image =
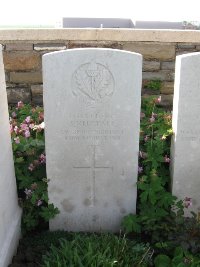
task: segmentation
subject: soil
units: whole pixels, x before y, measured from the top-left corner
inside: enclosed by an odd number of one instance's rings
[[[41,266],[42,260],[42,256],[46,254],[49,251],[51,244],[58,245],[59,243],[58,239],[62,237],[65,237],[70,238],[70,234],[61,231],[59,232],[51,233],[47,231],[43,231],[45,232],[32,233],[26,236],[25,236],[20,240],[16,255],[13,258],[12,263],[7,267],[36,267]]]

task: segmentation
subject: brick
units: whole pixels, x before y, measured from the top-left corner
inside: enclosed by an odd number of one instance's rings
[[[43,85],[41,84],[37,84],[39,85],[31,85],[31,90],[32,96],[37,96],[38,95],[42,96],[43,92]]]
[[[191,44],[178,44],[177,47],[181,49],[195,49],[195,45]]]
[[[139,53],[143,55],[144,59],[149,59],[166,60],[164,61],[170,60],[174,60],[175,58],[175,44],[154,43],[150,43],[142,42],[140,43],[128,42],[123,44],[123,49],[126,50]]]
[[[6,70],[14,71],[31,70],[36,70],[40,68],[41,68],[41,58],[39,54],[35,52],[31,52],[25,51],[26,52],[19,51],[17,52],[4,52],[4,65]]]
[[[164,107],[171,107],[173,104],[173,95],[161,95],[161,101],[160,105]]]
[[[122,49],[122,45],[118,42],[106,41],[70,41],[68,47],[68,48],[72,49],[70,48],[85,48],[90,47],[105,48]]]
[[[175,62],[162,62],[161,65],[161,69],[164,70],[174,70],[175,68]]]
[[[143,72],[142,76],[143,78],[143,80],[155,80],[155,79],[163,81],[173,81],[174,77],[174,73],[170,72],[172,71],[167,71],[161,70],[163,71],[153,72]]]
[[[42,83],[42,73],[40,72],[11,72],[10,75],[10,82],[17,83],[28,83],[32,84],[37,83]]]
[[[160,69],[160,62],[154,61],[143,61],[143,71],[155,71]]]
[[[163,82],[161,86],[160,93],[161,91],[161,93],[166,95],[173,94],[174,90],[174,82]]]
[[[52,51],[63,50],[67,49],[66,45],[64,44],[55,44],[57,43],[53,44],[43,43],[41,44],[35,44],[34,46],[34,50],[37,51]]]
[[[25,103],[30,103],[31,101],[31,96],[30,89],[26,88],[7,88],[7,92],[8,102],[10,104],[14,104],[20,101],[23,101]]]
[[[34,104],[42,105],[43,103],[43,85],[31,85],[31,89],[32,101]]]
[[[8,43],[10,44],[6,44],[6,51],[29,51],[33,50],[33,44],[31,43]]]

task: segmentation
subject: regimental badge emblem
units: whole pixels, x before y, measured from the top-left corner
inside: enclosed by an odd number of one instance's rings
[[[72,93],[78,98],[80,102],[84,103],[89,106],[93,106],[99,104],[104,103],[109,100],[112,96],[114,92],[114,79],[112,74],[108,68],[108,67],[102,64],[94,62],[90,62],[82,65],[75,71],[72,77]]]

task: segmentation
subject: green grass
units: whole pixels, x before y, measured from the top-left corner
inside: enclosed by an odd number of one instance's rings
[[[114,267],[112,266],[120,267],[141,266],[145,267],[150,260],[148,257],[150,249],[148,246],[141,243],[137,243],[136,241],[132,241],[124,237],[117,236],[112,234],[83,234],[78,233],[70,236],[70,239],[63,238],[59,240],[59,246],[55,245],[55,244],[51,246],[50,250],[43,258],[43,262],[42,267],[109,267]]]

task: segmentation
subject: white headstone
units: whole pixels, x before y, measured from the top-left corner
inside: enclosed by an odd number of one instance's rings
[[[188,211],[193,210],[197,212],[200,208],[200,53],[192,53],[187,55],[177,56],[176,61],[175,86],[173,109],[173,131],[174,133],[172,141],[171,157],[172,157],[171,165],[172,175],[172,191],[179,199],[192,198],[193,206]]]
[[[17,246],[20,233],[21,211],[18,206],[18,201],[16,187],[16,183],[14,171],[13,157],[11,143],[11,138],[10,134],[8,110],[4,71],[2,55],[2,48],[0,45],[0,267],[7,267],[10,262],[15,251]]]
[[[130,212],[135,214],[137,191],[136,187],[138,167],[139,126],[141,89],[142,55],[118,50],[90,48],[92,49],[75,49],[47,54],[43,58],[44,90],[44,103],[46,132],[47,176],[50,180],[49,187],[49,200],[60,210],[60,214],[50,222],[50,230],[63,229],[71,231],[115,231],[119,230],[122,217]]]

